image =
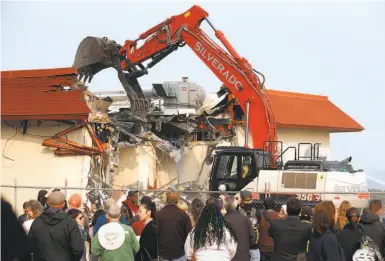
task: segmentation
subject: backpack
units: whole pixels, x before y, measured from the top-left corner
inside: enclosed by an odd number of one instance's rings
[[[360,247],[353,255],[353,256],[360,255],[364,255],[362,254],[369,256],[378,261],[382,261],[384,259],[383,258],[376,243],[368,236],[366,235],[365,234],[364,228],[362,223],[358,223],[357,225],[360,229],[363,235],[361,239]]]
[[[253,229],[255,233],[256,239],[255,244],[258,244],[259,238],[259,224],[258,219],[256,216],[256,210],[254,207],[247,211],[245,209],[241,208],[240,207],[239,212],[243,215],[248,217],[252,225]]]

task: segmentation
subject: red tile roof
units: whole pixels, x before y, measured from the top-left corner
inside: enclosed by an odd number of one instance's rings
[[[54,69],[33,70],[1,71],[1,118],[5,120],[28,120],[37,119],[58,120],[62,119],[73,120],[86,120],[90,111],[83,96],[83,91],[79,89],[71,89],[63,92],[62,87],[71,86],[76,82],[76,68],[56,68]]]
[[[274,113],[278,128],[295,128],[318,129],[328,130],[332,132],[355,132],[365,130],[362,126],[336,106],[331,102],[329,101],[327,96],[313,95],[288,92],[269,90],[267,92],[272,109]]]

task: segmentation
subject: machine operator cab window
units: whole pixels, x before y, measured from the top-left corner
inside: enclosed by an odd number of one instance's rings
[[[223,184],[226,188],[227,191],[237,191],[242,189],[246,185],[253,180],[256,176],[256,172],[254,160],[253,156],[250,154],[240,154],[236,155],[232,154],[221,154],[216,160],[214,164],[214,173],[211,174],[212,181],[210,182],[213,190],[218,190],[219,186]]]

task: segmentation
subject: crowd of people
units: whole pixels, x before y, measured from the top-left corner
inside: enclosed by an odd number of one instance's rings
[[[164,261],[303,261],[336,261],[381,260],[385,253],[385,227],[378,217],[383,207],[381,200],[372,200],[368,209],[361,211],[355,208],[347,201],[343,201],[337,209],[332,201],[322,201],[313,208],[306,206],[297,198],[291,198],[277,211],[277,202],[272,198],[266,198],[263,203],[265,208],[261,211],[255,208],[251,193],[243,190],[238,196],[222,195],[218,198],[209,198],[205,203],[196,198],[189,204],[182,200],[177,191],[166,191],[165,196],[165,206],[159,210],[150,197],[143,196],[138,204],[138,191],[130,191],[123,202],[118,202],[111,198],[106,201],[103,209],[97,210],[90,219],[81,209],[82,200],[79,194],[71,195],[67,201],[60,189],[50,192],[40,191],[36,200],[30,200],[23,204],[24,214],[17,218],[12,211],[12,207],[2,199],[2,260],[65,261],[149,261],[153,260]],[[6,239],[4,244],[3,233],[8,233]]]

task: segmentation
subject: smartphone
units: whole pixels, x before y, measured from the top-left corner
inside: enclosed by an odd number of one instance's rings
[[[283,204],[281,210],[283,210],[283,213],[286,214],[287,214],[287,205],[285,204],[284,206]]]

